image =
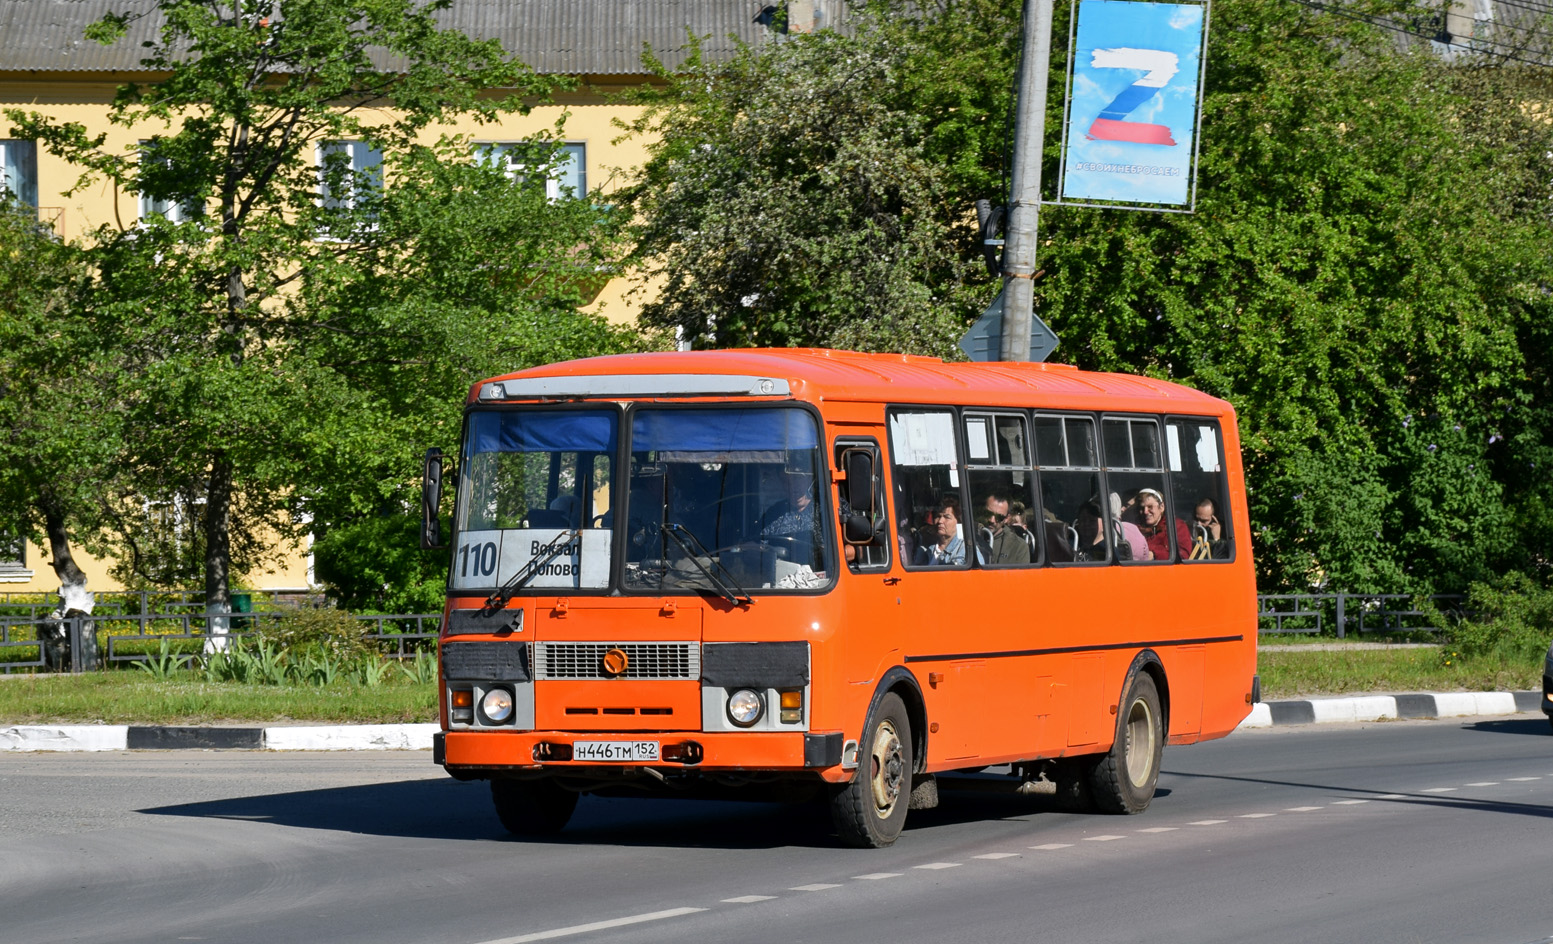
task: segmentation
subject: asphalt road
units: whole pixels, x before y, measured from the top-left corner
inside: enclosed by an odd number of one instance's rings
[[[1275,728],[1166,752],[1159,796],[1142,817],[1088,816],[1056,812],[1039,801],[947,792],[940,810],[913,812],[903,839],[887,851],[836,848],[821,811],[806,806],[585,798],[572,825],[556,842],[507,839],[490,811],[485,786],[447,780],[424,753],[280,754],[200,752],[0,755],[0,942],[450,942],[835,942],[1476,942],[1553,944],[1553,734],[1540,714],[1503,719]]]

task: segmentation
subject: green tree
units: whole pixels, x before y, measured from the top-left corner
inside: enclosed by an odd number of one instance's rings
[[[1239,410],[1261,584],[1265,590],[1449,591],[1508,567],[1547,568],[1550,531],[1548,353],[1548,185],[1553,138],[1538,67],[1469,56],[1443,63],[1423,42],[1402,47],[1392,31],[1283,0],[1236,0],[1216,7],[1208,53],[1197,213],[1177,216],[1050,206],[1042,211],[1036,282],[1037,311],[1063,339],[1056,358],[1090,369],[1143,373],[1187,383],[1232,401]],[[725,344],[839,343],[958,356],[952,342],[997,291],[992,278],[975,272],[970,203],[1001,192],[1018,32],[1018,4],[971,1],[919,5],[874,3],[847,35],[794,36],[742,54],[731,66],[696,63],[687,79],[669,84],[651,125],[661,132],[635,205],[647,216],[638,246],[648,270],[671,287],[647,313],[656,323],[698,330],[718,311],[713,341]],[[866,194],[825,177],[853,141],[871,142],[869,173],[909,176],[933,201],[890,203],[896,227],[866,225]],[[891,257],[913,260],[894,269],[886,313],[855,299],[852,273]],[[1062,89],[1067,9],[1059,10],[1051,88]],[[930,299],[933,318],[902,319],[896,298]],[[805,252],[811,244],[847,248],[839,233],[868,232],[866,250]],[[1395,16],[1398,4],[1380,2],[1346,8],[1357,16]],[[739,306],[750,295],[777,307],[759,319]],[[1046,141],[1046,179],[1056,180],[1056,130]],[[916,243],[900,235],[927,218],[940,224]],[[1062,127],[1061,95],[1051,96],[1046,127]]]
[[[486,121],[527,107],[559,86],[507,57],[496,43],[437,28],[435,15],[449,0],[236,0],[228,3],[160,0],[144,14],[110,14],[90,31],[95,40],[116,42],[132,15],[156,15],[163,25],[142,64],[165,79],[121,88],[111,110],[116,123],[154,130],[138,153],[113,153],[81,126],[10,110],[15,136],[31,137],[83,168],[82,184],[105,177],[126,191],[187,209],[124,231],[100,230],[87,256],[95,277],[89,329],[120,338],[125,449],[121,464],[145,498],[185,496],[200,551],[207,603],[220,630],[234,569],[259,563],[273,536],[320,526],[315,511],[349,515],[391,507],[410,470],[401,464],[398,489],[385,489],[388,461],[404,459],[405,430],[453,440],[460,391],[472,378],[453,338],[488,337],[490,353],[508,353],[527,327],[578,338],[578,347],[615,340],[569,307],[579,295],[555,289],[557,270],[592,273],[594,251],[575,225],[558,226],[555,238],[525,240],[525,256],[450,238],[437,262],[475,271],[549,261],[544,280],[491,279],[478,305],[391,278],[440,237],[426,227],[459,227],[464,219],[410,204],[448,191],[438,167],[473,162],[466,142],[425,143],[429,128],[458,115]],[[371,503],[334,483],[357,476],[364,456],[377,494]],[[547,202],[519,199],[529,225],[548,225]],[[495,299],[531,293],[535,300],[507,314]],[[533,171],[541,175],[554,160],[554,147],[537,155]]]

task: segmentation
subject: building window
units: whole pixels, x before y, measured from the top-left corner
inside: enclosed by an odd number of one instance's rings
[[[474,145],[477,159],[502,166],[509,178],[518,181],[528,180],[527,167],[542,161],[552,165],[545,179],[546,198],[557,200],[564,197],[579,198],[587,194],[586,169],[586,145],[582,143],[567,143],[557,146],[554,156],[546,160],[547,145],[526,142],[488,142]]]
[[[32,572],[26,568],[26,543],[19,534],[0,526],[0,578],[24,579],[30,577]]]
[[[36,157],[36,146],[33,141],[9,139],[0,139],[0,184],[23,204],[34,207],[38,205]]]
[[[317,148],[320,204],[325,210],[339,212],[345,219],[336,224],[325,223],[319,236],[325,239],[349,239],[362,225],[361,218],[348,215],[348,211],[362,210],[371,215],[369,207],[381,193],[383,183],[382,168],[383,152],[364,141],[347,140],[320,143]]]
[[[139,196],[139,216],[142,221],[155,217],[163,217],[176,224],[204,216],[204,204],[196,198],[181,198],[156,196],[152,194],[165,192],[167,182],[158,179],[168,166],[167,158],[156,155],[156,142],[143,139],[140,154],[141,176],[139,182],[141,189]]]

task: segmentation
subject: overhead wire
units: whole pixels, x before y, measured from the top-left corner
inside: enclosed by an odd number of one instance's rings
[[[1292,0],[1297,3],[1308,8],[1368,24],[1400,34],[1437,42],[1435,36],[1385,18],[1352,12],[1344,9],[1339,4],[1325,3],[1320,0]],[[1522,47],[1505,41],[1486,38],[1475,38],[1471,41],[1478,46],[1486,45],[1502,47],[1510,51],[1488,51],[1491,56],[1543,67],[1553,65],[1547,58],[1529,58],[1520,54]],[[1532,31],[1544,35],[1553,35],[1542,31]]]

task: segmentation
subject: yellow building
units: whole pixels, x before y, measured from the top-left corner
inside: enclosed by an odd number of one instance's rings
[[[645,156],[642,140],[621,141],[617,120],[631,120],[634,110],[609,101],[611,94],[649,79],[641,57],[647,47],[670,67],[683,60],[687,31],[703,37],[706,55],[727,55],[737,39],[754,45],[764,41],[773,10],[762,0],[456,0],[442,23],[477,38],[496,38],[512,54],[541,73],[575,77],[579,89],[496,125],[455,125],[431,130],[430,141],[444,133],[468,133],[475,141],[495,144],[523,141],[550,130],[563,118],[568,161],[551,187],[570,187],[579,195],[603,190],[641,164]],[[127,35],[109,47],[84,39],[85,28],[111,11],[153,8],[150,0],[7,0],[0,4],[0,109],[17,108],[84,125],[89,134],[105,133],[107,150],[134,154],[140,141],[161,129],[114,126],[109,120],[110,103],[121,84],[156,80],[140,66],[142,42],[155,37],[161,20],[153,15],[134,21]],[[159,206],[100,182],[67,198],[81,171],[29,140],[16,140],[8,123],[0,119],[0,172],[7,187],[66,239],[78,238],[103,226],[130,227],[146,213],[176,213],[178,208]],[[43,548],[15,543],[0,547],[0,593],[52,591],[59,586]],[[239,582],[257,590],[298,591],[314,586],[304,548],[271,572],[247,574]],[[605,285],[590,307],[614,321],[635,318],[624,278]],[[788,16],[793,23],[824,25],[827,12],[843,0],[794,0]],[[74,549],[94,591],[117,589],[104,563]]]

